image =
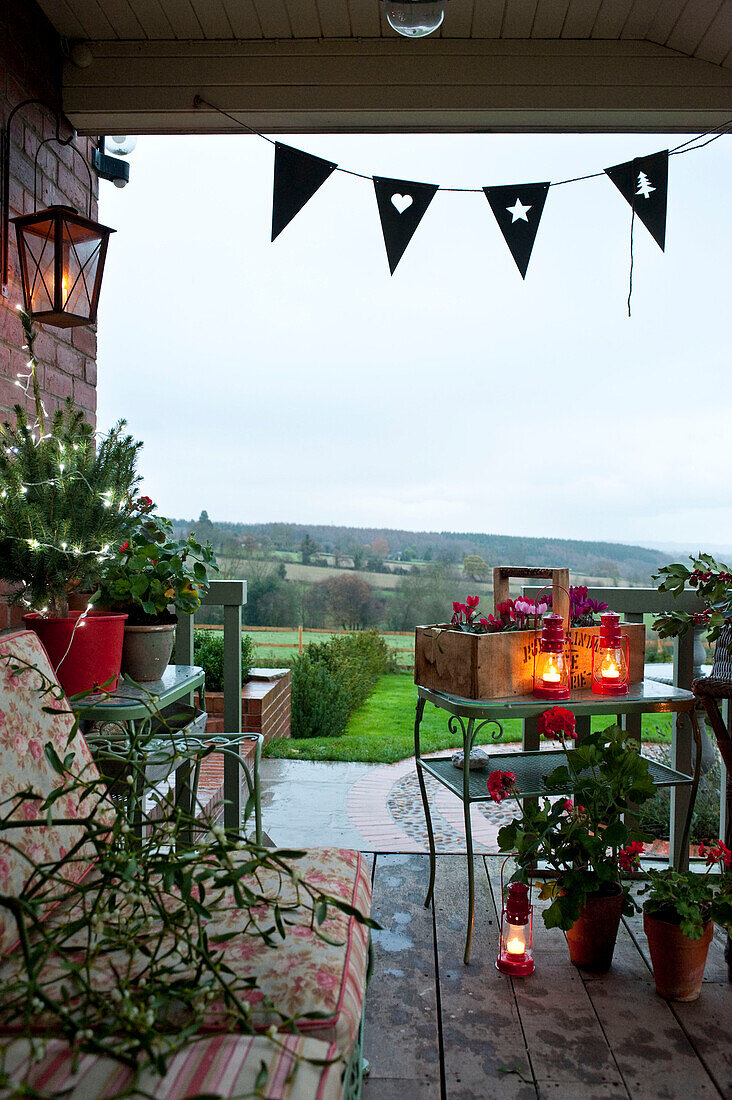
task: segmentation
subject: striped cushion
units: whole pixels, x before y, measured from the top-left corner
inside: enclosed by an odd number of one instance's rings
[[[343,1069],[332,1046],[312,1038],[287,1036],[276,1044],[263,1036],[219,1035],[197,1041],[174,1056],[164,1077],[147,1070],[142,1073],[136,1090],[127,1094],[131,1097],[155,1096],[157,1100],[180,1100],[205,1094],[226,1098],[252,1095],[263,1062],[267,1069],[266,1082],[256,1094],[270,1100],[339,1100],[342,1094],[341,1077]],[[32,1058],[27,1040],[15,1040],[3,1052],[3,1066],[14,1082],[23,1081],[34,1090],[33,1095],[48,1099],[63,1094],[66,1100],[94,1100],[117,1095],[129,1086],[133,1076],[131,1070],[110,1058],[82,1053],[75,1070],[73,1053],[63,1041],[53,1039],[44,1044],[46,1051]],[[333,1062],[325,1066],[311,1065],[306,1058]],[[0,1087],[0,1098],[15,1094]]]
[[[54,771],[45,755],[45,747],[49,741],[62,760],[72,751],[76,757],[70,770],[75,775],[90,779],[98,778],[98,772],[84,738],[78,733],[70,747],[69,737],[74,728],[74,717],[62,693],[58,699],[41,691],[44,677],[58,688],[58,681],[36,633],[23,631],[0,637],[0,800],[5,814],[12,808],[15,796],[30,791],[43,800],[61,784],[61,777]],[[28,880],[34,865],[58,861],[84,836],[84,827],[75,824],[74,819],[88,814],[92,808],[90,798],[80,807],[78,794],[72,791],[55,804],[54,815],[70,820],[72,824],[49,827],[35,825],[0,835],[0,893],[17,897]],[[0,908],[0,956],[7,952],[17,940],[17,929],[7,910]],[[71,881],[77,881],[89,870],[91,853],[81,849],[78,859],[66,866],[63,874]],[[38,819],[38,799],[15,802],[14,818],[30,821]],[[42,918],[58,900],[58,896],[45,896],[39,914]],[[100,811],[99,821],[110,820],[111,807]]]
[[[235,937],[226,943],[226,962],[237,974],[257,976],[259,988],[247,997],[254,1006],[267,996],[283,1013],[319,1012],[324,1017],[315,1021],[300,1021],[297,1026],[301,1032],[335,1043],[344,1056],[348,1055],[357,1038],[366,988],[369,929],[354,918],[331,908],[328,918],[320,928],[330,943],[318,937],[307,924],[287,928],[287,938],[273,950],[257,938],[247,936]],[[369,869],[359,852],[341,849],[313,849],[306,852],[304,858],[291,862],[302,878],[353,906],[366,915],[370,913],[371,889]],[[242,912],[232,908],[226,916],[216,919],[216,933],[231,932],[242,928]],[[226,1007],[214,1001],[209,1009],[208,1027],[215,1030],[226,1029]],[[296,897],[290,879],[284,879],[280,886],[282,905]],[[260,872],[259,881],[265,888],[278,889],[274,873]],[[276,1019],[263,1010],[253,1018],[256,1026],[265,1027]],[[261,912],[259,918],[265,926],[274,924]]]
[[[301,1032],[336,1044],[343,1057],[349,1056],[357,1037],[365,993],[369,928],[333,907],[320,929],[329,942],[320,938],[310,929],[307,915],[286,914],[286,919],[299,919],[302,923],[288,926],[286,939],[273,948],[266,946],[258,936],[245,933],[249,913],[238,908],[232,894],[226,894],[214,908],[214,916],[206,928],[211,942],[217,934],[238,933],[225,943],[225,960],[237,978],[257,977],[259,990],[238,989],[238,996],[256,1007],[251,1021],[262,1030],[279,1019],[260,1005],[265,996],[284,1016],[316,1012],[323,1018],[298,1023]],[[308,851],[302,859],[289,861],[303,879],[367,914],[370,908],[371,893],[368,869],[359,853],[350,850],[326,849]],[[147,966],[147,957],[140,953],[129,958],[120,951],[116,956],[108,952],[96,962],[91,974],[95,989],[105,992],[116,985],[115,972],[141,973]],[[72,946],[84,951],[85,933],[79,932],[66,942],[64,956],[51,956],[44,962],[43,979],[53,991],[62,980],[69,986],[68,962],[73,961]],[[254,889],[279,895],[282,907],[295,900],[295,889],[290,879],[274,872],[260,871]],[[222,1000],[207,1005],[202,1031],[233,1031],[236,1025]],[[0,988],[24,967],[19,950],[0,963]],[[76,912],[60,906],[49,919],[62,925],[73,922]],[[40,1034],[52,1025],[52,1019],[39,1012],[34,1022]],[[261,927],[274,926],[272,917],[261,908],[256,914]],[[0,1026],[12,1026],[12,1021],[0,1013]],[[170,904],[176,904],[176,895],[170,894]],[[156,925],[151,920],[149,928],[154,933]]]

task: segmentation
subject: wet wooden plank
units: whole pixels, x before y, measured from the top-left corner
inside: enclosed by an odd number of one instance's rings
[[[586,1097],[629,1097],[628,1092],[610,1047],[594,1012],[590,998],[579,971],[571,964],[564,934],[557,930],[547,930],[540,915],[545,903],[534,900],[533,940],[536,971],[531,977],[513,979],[516,1002],[537,1085],[539,1096]],[[486,864],[495,901],[500,905],[500,860],[488,858]]]
[[[673,1004],[673,1011],[689,1037],[698,1055],[705,1065],[723,1097],[732,1097],[732,1042],[730,1036],[730,1015],[732,1008],[732,990],[727,980],[723,982],[705,983],[698,1001],[690,1004]]]
[[[384,930],[372,932],[376,967],[367,994],[364,1048],[372,1069],[364,1091],[364,1100],[411,1100],[412,1096],[425,1100],[437,1100],[440,1096],[440,1069],[432,910],[422,908],[428,883],[428,857],[421,855],[397,855],[377,854],[375,868],[372,914]]]
[[[470,964],[463,963],[466,928],[467,869],[464,857],[438,856],[435,892],[435,923],[444,1052],[445,1093],[450,1100],[473,1100],[478,1096],[499,1095],[507,1100],[535,1100],[536,1096],[530,1065],[523,1042],[515,998],[510,980],[494,969],[498,949],[499,929],[483,857],[475,857],[475,923]]]
[[[613,1053],[626,1086],[634,1100],[685,1100],[690,1096],[718,1099],[719,1094],[712,1079],[700,1061],[684,1030],[668,1004],[656,995],[652,976],[633,938],[625,925],[621,923],[611,971],[604,975],[592,975],[588,972],[581,973],[596,1015]]]

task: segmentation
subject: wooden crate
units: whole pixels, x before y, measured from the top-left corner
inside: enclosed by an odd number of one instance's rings
[[[471,699],[502,698],[532,694],[533,686],[534,650],[539,635],[531,631],[502,632],[490,634],[469,634],[443,625],[417,627],[415,633],[415,683],[428,688]],[[572,627],[572,690],[591,687],[592,650],[596,647],[600,627]],[[642,682],[645,650],[645,627],[641,624],[622,624],[622,633],[628,635],[630,646],[630,683]]]

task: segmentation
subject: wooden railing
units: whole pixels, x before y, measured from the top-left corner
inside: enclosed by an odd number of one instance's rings
[[[224,728],[227,733],[241,733],[241,678],[242,672],[241,657],[242,609],[247,597],[247,586],[244,580],[218,580],[211,580],[209,591],[201,602],[207,606],[223,606],[224,658],[223,682],[224,698]],[[224,754],[224,798],[227,805],[227,820],[240,821],[241,768],[229,754]],[[194,615],[180,615],[176,632],[176,664],[194,665]]]

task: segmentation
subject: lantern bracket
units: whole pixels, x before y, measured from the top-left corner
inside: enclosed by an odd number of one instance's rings
[[[91,171],[87,162],[80,150],[73,144],[77,135],[73,127],[68,138],[61,138],[61,117],[58,111],[43,100],[31,98],[18,103],[11,111],[0,140],[2,152],[2,177],[0,193],[0,231],[2,235],[0,247],[1,292],[3,297],[8,297],[9,259],[10,176],[11,124],[16,114],[25,107],[35,104],[44,108],[55,118],[56,130],[55,136],[41,141],[36,152],[34,163],[34,209],[37,205],[37,174],[39,153],[46,144],[53,142],[73,149],[83,161],[89,175],[89,216],[91,216],[93,185]]]

